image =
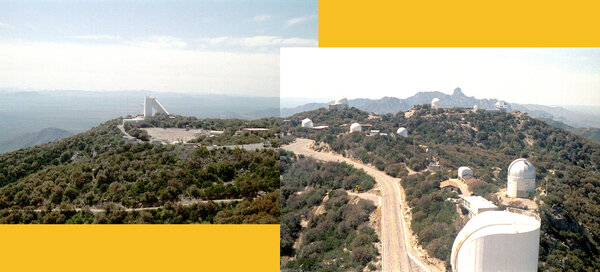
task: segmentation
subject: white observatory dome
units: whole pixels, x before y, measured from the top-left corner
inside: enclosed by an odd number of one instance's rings
[[[458,173],[458,177],[463,178],[467,177],[465,176],[470,176],[472,177],[474,175],[473,170],[468,167],[464,166],[460,167],[459,166]]]
[[[335,104],[343,104],[347,105],[348,103],[348,99],[346,98],[343,98],[336,100]]]
[[[408,132],[406,128],[402,127],[401,127],[397,130],[397,134],[402,135],[400,136],[406,137],[408,136]]]
[[[516,160],[515,160],[509,165],[508,172],[508,176],[510,177],[522,179],[535,179],[536,175],[535,168],[531,162],[524,158],[520,158]]]
[[[309,119],[309,118],[305,118],[307,119],[302,120],[302,124],[301,126],[305,128],[313,128],[313,124],[312,120]]]
[[[474,105],[473,108],[474,111],[477,111],[478,110],[478,106],[476,105]]]
[[[510,197],[527,197],[529,193],[535,192],[535,182],[536,174],[534,165],[528,160],[523,158],[519,158],[511,163],[508,168],[508,174],[507,195]]]
[[[439,98],[434,98],[431,103],[431,107],[435,109],[436,109],[440,108],[441,104],[441,102]]]
[[[458,234],[452,246],[451,263],[453,271],[537,271],[540,233],[540,222],[536,218],[521,214],[504,211],[487,211],[474,216],[463,228]]]
[[[350,133],[355,132],[360,132],[362,129],[361,125],[358,123],[353,123],[350,127]]]

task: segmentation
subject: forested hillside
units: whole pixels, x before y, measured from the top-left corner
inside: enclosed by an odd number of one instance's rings
[[[249,151],[240,149],[228,150],[209,150],[178,145],[154,145],[146,143],[128,143],[121,139],[123,135],[117,127],[122,119],[115,119],[102,124],[86,132],[52,143],[28,148],[0,155],[0,223],[135,223],[139,222],[156,223],[190,223],[194,222],[221,223],[279,223],[279,153],[272,149]],[[214,129],[225,129],[230,123],[226,120],[194,120],[200,124],[210,126]],[[244,199],[233,203],[201,202],[215,199]]]
[[[347,164],[330,162],[325,163],[306,158],[298,158],[292,153],[282,151],[281,162],[282,167],[281,188],[282,213],[280,238],[281,266],[282,271],[362,271],[366,267],[370,270],[377,270],[377,257],[379,253],[373,243],[380,241],[375,231],[369,224],[369,218],[376,208],[372,202],[354,197],[349,196],[346,191],[358,185],[368,190],[372,188],[375,183],[374,179],[363,171],[354,168]]]
[[[540,270],[569,271],[594,270],[600,269],[600,261],[597,257],[600,249],[600,144],[589,140],[560,128],[556,128],[519,112],[506,113],[481,110],[474,113],[471,109],[456,108],[432,110],[429,105],[419,105],[407,112],[372,116],[353,108],[341,111],[330,111],[323,109],[298,114],[291,117],[289,122],[283,122],[281,131],[288,132],[283,141],[288,142],[297,137],[306,137],[325,143],[335,151],[361,160],[404,180],[407,173],[403,169],[405,165],[415,171],[425,169],[430,155],[435,155],[442,167],[441,175],[456,176],[456,169],[461,166],[470,166],[475,172],[475,176],[484,181],[477,190],[489,198],[491,193],[506,187],[507,168],[512,160],[526,156],[537,168],[535,199],[541,199],[538,212],[542,219],[542,234],[540,244]],[[348,125],[354,122],[368,123],[375,129],[391,135],[366,136],[362,133],[348,133]],[[315,125],[329,125],[331,129],[315,130],[301,128],[298,122],[304,118],[311,118]],[[408,138],[392,134],[400,126],[408,128]],[[427,249],[432,256],[439,256],[437,251]],[[404,184],[408,192],[410,184]]]

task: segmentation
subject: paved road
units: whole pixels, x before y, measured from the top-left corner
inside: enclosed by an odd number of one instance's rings
[[[368,166],[356,162],[337,154],[315,151],[310,148],[314,141],[307,139],[297,139],[296,141],[282,148],[286,150],[292,151],[297,154],[302,154],[319,160],[330,161],[345,162],[357,168],[362,169],[370,175],[374,177],[379,185],[382,193],[382,238],[382,258],[383,260],[382,271],[429,271],[426,267],[407,250],[408,245],[408,241],[403,214],[401,207],[400,187],[398,183],[399,179],[394,178],[382,172]]]

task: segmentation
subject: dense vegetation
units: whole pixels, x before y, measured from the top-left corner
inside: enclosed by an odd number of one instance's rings
[[[379,240],[373,228],[369,227],[369,216],[375,209],[374,204],[370,201],[349,197],[344,189],[349,189],[359,184],[368,190],[373,187],[375,181],[363,171],[356,169],[345,163],[340,164],[331,162],[323,163],[307,158],[297,158],[293,153],[281,152],[282,171],[281,185],[282,213],[280,239],[281,246],[280,250],[282,258],[281,267],[282,271],[361,271],[368,265],[370,269],[378,269],[374,262],[379,252],[373,243]]]
[[[41,223],[46,216],[64,216],[63,220],[55,221],[69,224],[72,217],[85,218],[84,223],[129,223],[154,218],[143,222],[162,223],[176,222],[181,223],[197,222],[234,223],[277,223],[279,216],[278,190],[279,186],[279,155],[277,151],[266,149],[255,151],[248,151],[241,149],[217,150],[195,149],[178,145],[154,145],[146,143],[128,143],[122,140],[122,135],[117,126],[121,121],[116,118],[88,131],[53,143],[24,149],[0,155],[0,221],[11,223]],[[183,204],[201,200],[221,199],[244,199],[233,204],[198,203],[191,205]],[[93,213],[86,212],[86,208],[104,209],[108,212]],[[108,215],[117,213],[119,220],[104,220]],[[145,207],[156,207],[157,209],[140,211],[134,210]],[[209,207],[210,214],[203,214],[201,210]],[[179,213],[168,212],[169,205]],[[74,208],[84,208],[79,213]],[[141,215],[155,214],[151,217]]]
[[[457,198],[456,192],[447,193],[439,191],[440,181],[449,178],[442,172],[438,172],[432,175],[427,172],[426,173],[403,179],[402,184],[406,191],[406,200],[411,209],[412,214],[411,229],[417,235],[419,243],[427,251],[429,255],[444,261],[448,269],[450,266],[450,254],[455,237],[466,222],[463,218],[459,217],[454,203],[445,200],[451,197]]]
[[[401,171],[396,174],[386,168],[402,169],[405,164],[413,170],[421,170],[427,159],[424,149],[428,149],[441,163],[443,175],[456,177],[456,169],[461,166],[470,166],[477,177],[486,183],[476,184],[475,192],[490,197],[491,193],[506,187],[507,169],[511,161],[520,157],[528,158],[537,168],[535,197],[540,203],[538,212],[542,220],[542,233],[540,243],[539,267],[543,270],[564,271],[600,270],[600,260],[596,257],[600,252],[600,144],[518,112],[507,113],[459,108],[432,110],[428,104],[414,107],[408,115],[403,112],[370,117],[367,113],[352,109],[341,111],[329,111],[322,109],[291,116],[290,121],[282,123],[282,130],[288,133],[283,142],[289,142],[295,137],[307,137],[327,144],[337,152],[355,157],[397,176],[405,175]],[[353,122],[370,123],[372,128],[391,134],[400,126],[407,127],[409,134],[408,138],[388,136],[370,136],[346,133],[348,128],[339,126]],[[329,130],[308,130],[293,124],[304,118],[311,118],[316,125],[335,125]],[[441,222],[445,221],[445,217],[433,220]],[[410,145],[415,140],[415,152]],[[424,241],[420,234],[419,240]]]

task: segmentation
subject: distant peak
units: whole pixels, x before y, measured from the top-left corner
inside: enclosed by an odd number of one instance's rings
[[[461,89],[462,88],[458,87],[456,89],[455,87],[453,94],[451,95],[456,96],[464,96],[464,94]]]

